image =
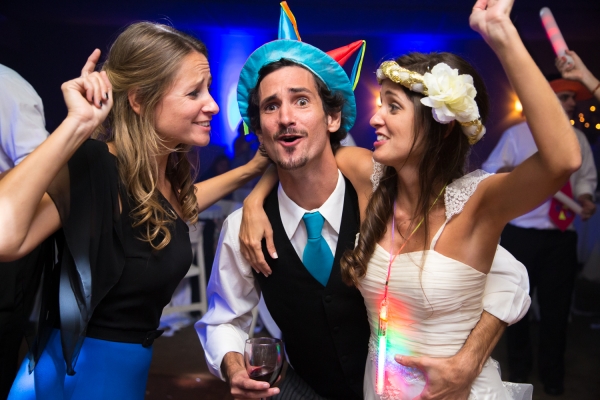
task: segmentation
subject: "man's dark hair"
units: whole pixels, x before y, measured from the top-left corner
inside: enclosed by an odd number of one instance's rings
[[[314,77],[318,93],[323,105],[323,110],[326,115],[331,115],[337,112],[341,112],[346,101],[340,92],[332,92],[322,80],[304,66],[288,59],[283,58],[278,61],[273,62],[262,67],[259,72],[256,86],[249,91],[249,98],[248,113],[250,121],[250,129],[254,132],[260,131],[259,92],[259,86],[263,79],[268,75],[284,67],[295,66],[301,67],[309,71]],[[335,132],[330,132],[330,144],[334,152],[341,146],[340,142],[347,136],[347,132],[344,127],[346,122],[346,117],[342,111],[340,128]]]

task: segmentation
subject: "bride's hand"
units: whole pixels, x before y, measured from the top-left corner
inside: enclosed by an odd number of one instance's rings
[[[495,50],[497,44],[505,43],[509,36],[508,31],[514,29],[514,25],[510,19],[510,14],[514,0],[477,0],[472,10],[469,21],[471,28],[480,34],[487,43]]]
[[[94,70],[101,54],[100,50],[96,49],[89,57],[81,72],[81,76],[75,79],[65,82],[61,87],[68,110],[67,119],[75,120],[81,128],[82,134],[89,136],[98,125],[102,123],[107,116],[113,104],[112,93],[112,87],[105,71],[95,73]]]

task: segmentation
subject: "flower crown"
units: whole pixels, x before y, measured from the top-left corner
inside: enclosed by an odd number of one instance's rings
[[[485,135],[486,130],[481,121],[477,104],[474,99],[477,93],[473,83],[473,77],[467,74],[459,75],[458,70],[452,68],[444,63],[438,63],[428,72],[423,75],[400,66],[394,61],[384,61],[377,71],[377,78],[380,84],[386,78],[405,87],[414,92],[421,93],[425,96],[420,101],[424,105],[432,108],[433,117],[438,123],[446,124],[455,120],[459,122],[471,145],[476,143]]]

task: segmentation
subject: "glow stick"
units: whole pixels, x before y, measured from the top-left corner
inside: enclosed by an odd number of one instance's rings
[[[385,362],[387,342],[387,323],[388,319],[387,306],[387,300],[385,297],[381,304],[379,320],[378,343],[378,357],[376,381],[376,394],[380,395],[383,394],[384,389],[385,369]]]
[[[568,55],[567,56],[566,51],[568,48],[559,28],[554,18],[552,13],[548,7],[545,7],[540,10],[540,17],[543,25],[546,31],[548,37],[553,47],[555,54],[559,57],[565,57],[567,60],[567,65],[571,67],[574,63],[573,59]]]
[[[582,212],[582,207],[576,202],[561,191],[559,191],[553,195],[553,197],[562,203],[567,207],[580,216]]]

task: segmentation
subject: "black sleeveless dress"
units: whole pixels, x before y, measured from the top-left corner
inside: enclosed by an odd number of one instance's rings
[[[145,226],[133,227],[130,214],[134,204],[120,183],[117,168],[117,159],[110,153],[105,143],[89,139],[80,147],[47,190],[59,211],[63,228],[56,233],[59,256],[57,267],[45,272],[38,335],[30,350],[30,370],[35,366],[53,329],[60,328],[63,354],[67,365],[67,374],[73,375],[78,353],[85,337],[148,346],[163,332],[157,331],[163,307],[168,304],[175,289],[190,267],[192,256],[187,224],[178,217],[169,227],[172,237],[170,243],[160,251],[154,250],[149,243],[140,240]],[[167,200],[159,194],[164,206],[174,212]],[[122,213],[119,205],[121,199]]]

